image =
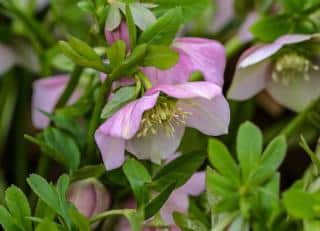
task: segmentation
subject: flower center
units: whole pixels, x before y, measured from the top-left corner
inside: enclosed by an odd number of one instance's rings
[[[302,78],[308,81],[310,78],[310,71],[319,69],[319,67],[313,64],[309,59],[304,56],[294,52],[293,52],[282,55],[276,61],[272,75],[272,79],[276,82],[280,82],[284,85],[288,85],[296,81],[300,78]]]
[[[192,114],[188,112],[184,112],[180,107],[177,107],[177,100],[160,96],[155,107],[145,112],[142,119],[140,129],[137,135],[138,138],[143,137],[150,134],[156,134],[159,127],[163,128],[168,136],[172,136],[175,131],[175,126],[182,125],[186,123],[186,118]]]

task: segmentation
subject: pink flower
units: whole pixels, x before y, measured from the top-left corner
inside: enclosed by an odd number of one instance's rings
[[[201,194],[201,193],[205,191],[205,172],[198,172],[193,175],[183,186],[175,190],[171,195],[168,200],[161,209],[160,212],[162,219],[168,224],[174,224],[174,221],[172,216],[173,212],[188,213],[189,201],[188,197],[189,195],[193,196],[197,196]]]
[[[120,24],[115,30],[111,31],[106,27],[105,28],[105,37],[109,45],[111,45],[116,42],[116,41],[121,40],[125,42],[127,47],[127,51],[130,47],[130,41],[128,27],[126,23],[125,22],[121,22]]]
[[[68,191],[68,195],[67,196],[69,201],[72,202],[81,213],[88,218],[98,214],[108,209],[110,205],[110,197],[109,193],[103,185],[98,181],[93,179],[78,181],[72,184],[71,185]]]
[[[54,110],[55,106],[63,92],[68,82],[69,78],[67,75],[59,75],[61,76],[56,76],[48,78],[41,79],[34,82],[33,86],[32,107],[32,117],[33,125],[37,128],[41,129],[47,127],[49,124],[49,120],[40,110],[50,113]],[[75,91],[68,103],[71,104],[75,102],[80,96],[81,91],[77,90],[79,91]]]
[[[215,0],[214,2],[215,9],[215,13],[212,25],[211,27],[213,32],[219,31],[228,23],[233,19],[234,15],[234,8],[233,3],[234,5],[234,0]]]
[[[96,132],[95,137],[96,142],[101,152],[105,166],[110,170],[119,167],[123,164],[125,149],[140,159],[149,159],[157,164],[163,159],[167,159],[169,155],[174,154],[180,143],[186,126],[195,128],[208,135],[216,136],[227,133],[229,121],[229,109],[228,104],[221,93],[221,88],[213,83],[205,82],[191,82],[174,85],[158,85],[148,90],[143,97],[128,104],[118,111],[103,124],[99,128]]]
[[[314,100],[320,96],[320,87],[319,68],[320,60],[318,54],[312,55],[312,48],[308,50],[308,45],[313,45],[309,42],[316,42],[320,35],[286,35],[281,37],[272,44],[262,45],[257,45],[247,50],[240,58],[232,85],[228,93],[229,98],[239,100],[245,100],[255,95],[264,89],[279,103],[286,107],[295,111],[302,111]],[[305,47],[305,49],[298,49]]]
[[[187,82],[191,74],[196,71],[201,71],[206,81],[209,81],[222,86],[223,84],[225,65],[226,67],[226,60],[225,49],[219,42],[212,40],[200,38],[178,38],[172,43],[172,48],[176,50],[179,54],[180,58],[178,62],[175,66],[168,70],[163,71],[152,67],[142,68],[143,72],[148,76],[153,85],[162,84],[174,84]]]
[[[16,64],[17,60],[17,58],[15,52],[10,47],[0,43],[0,75],[1,75],[7,72],[10,68]]]
[[[197,196],[201,194],[201,193],[205,191],[205,172],[197,172],[181,187],[173,191],[171,195],[167,201],[160,210],[161,217],[166,224],[170,226],[169,229],[171,231],[181,231],[175,224],[172,216],[173,212],[178,212],[186,214],[188,212],[189,202],[189,196]],[[130,225],[126,219],[121,219],[116,227],[116,231],[130,231]],[[129,200],[126,204],[126,208],[132,209],[136,208],[136,204],[134,200]],[[161,231],[157,229],[148,228],[144,228],[143,231]]]

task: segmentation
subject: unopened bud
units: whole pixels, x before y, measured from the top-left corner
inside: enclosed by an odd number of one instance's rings
[[[98,181],[94,179],[89,179],[87,180],[79,181],[72,184],[71,185],[68,192],[68,200],[74,204],[79,211],[85,216],[89,218],[108,209],[110,205],[110,197],[109,193],[105,187]]]
[[[121,22],[120,24],[115,30],[111,31],[109,31],[106,27],[105,30],[105,37],[109,45],[111,45],[117,41],[120,40],[124,41],[128,49],[130,45],[130,40],[129,36],[128,27],[126,23],[125,22]]]

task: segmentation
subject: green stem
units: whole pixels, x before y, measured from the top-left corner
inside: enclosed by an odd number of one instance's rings
[[[91,218],[90,221],[91,224],[106,218],[106,217],[113,216],[126,215],[124,214],[130,213],[136,211],[133,209],[122,209],[120,210],[113,210],[104,212],[97,215]]]
[[[228,41],[225,46],[226,48],[226,54],[228,59],[232,58],[232,57],[244,47],[245,43],[244,43],[236,36],[235,36]]]
[[[104,81],[99,90],[98,97],[94,108],[92,117],[89,124],[87,139],[87,148],[86,153],[90,161],[91,160],[95,157],[95,150],[94,135],[96,130],[99,125],[100,121],[100,116],[106,101],[106,98],[109,93],[110,92],[113,80],[111,75]]]
[[[14,130],[15,132],[14,161],[16,167],[14,171],[16,183],[20,188],[25,189],[26,185],[26,181],[25,180],[27,176],[28,169],[27,152],[26,143],[24,138],[24,134],[26,130],[27,125],[27,121],[25,118],[26,113],[28,110],[28,103],[27,103],[29,92],[31,88],[31,76],[27,74],[19,77],[19,95],[16,112],[15,119],[15,125]]]
[[[84,68],[82,67],[76,66],[73,71],[71,75],[68,83],[63,93],[59,99],[57,105],[56,103],[56,108],[60,108],[65,106],[72,95],[79,82],[81,74],[82,74]]]
[[[310,114],[310,112],[314,111],[320,104],[320,98],[311,103],[310,105],[307,109],[296,116],[280,133],[280,135],[284,135],[287,139],[293,138],[291,137],[304,125]]]

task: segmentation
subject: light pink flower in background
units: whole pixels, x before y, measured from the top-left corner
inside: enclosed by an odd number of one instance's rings
[[[318,43],[320,35],[286,35],[281,37],[272,44],[262,45],[257,45],[247,50],[240,58],[231,88],[229,90],[228,97],[237,100],[245,100],[252,97],[264,89],[273,97],[275,101],[288,108],[295,111],[302,111],[314,100],[320,96],[320,70],[319,72],[320,58],[318,53],[312,58],[312,50],[304,49],[306,53],[302,53],[303,49],[296,49],[297,46],[303,46],[312,41]]]
[[[55,106],[63,92],[70,78],[66,75],[53,76],[55,77],[46,78],[35,81],[33,85],[32,108],[32,121],[34,126],[39,129],[46,128],[49,124],[49,118],[40,111],[48,112],[49,113],[53,112]],[[70,99],[68,105],[73,103],[81,96],[81,91],[76,90]]]
[[[74,204],[78,210],[81,213],[88,218],[92,217],[102,212],[107,210],[110,206],[110,194],[102,184],[98,181],[94,179],[89,179],[87,180],[78,181],[70,185],[67,195],[68,200]]]
[[[123,164],[125,157],[125,149],[140,159],[148,159],[159,164],[161,160],[166,159],[172,154],[174,154],[180,143],[186,127],[196,128],[205,134],[215,136],[221,135],[226,133],[228,129],[230,114],[228,104],[222,94],[221,88],[215,84],[208,82],[191,82],[174,85],[158,85],[148,90],[143,97],[129,103],[117,112],[98,128],[95,135],[96,142],[101,152],[104,163],[108,170],[114,169],[119,167]]]
[[[160,210],[160,215],[163,220],[169,227],[168,231],[181,231],[175,224],[172,216],[174,212],[178,212],[186,214],[188,212],[189,202],[189,196],[197,196],[205,191],[205,172],[197,172],[181,187],[173,191],[171,195],[167,201]],[[131,231],[129,223],[126,219],[122,218],[116,228],[116,231]],[[136,204],[134,200],[130,200],[126,203],[125,207],[131,209],[136,209]],[[160,231],[159,229],[145,228],[144,227],[143,231]]]
[[[188,211],[189,204],[189,200],[188,196],[197,196],[201,194],[201,193],[205,191],[205,172],[196,172],[187,182],[187,183],[182,186],[174,191],[173,192],[167,201],[161,209],[160,212],[162,219],[168,224],[174,224],[174,221],[172,216],[173,212],[187,213]]]
[[[14,50],[10,47],[4,44],[1,44],[0,42],[0,75],[1,75],[5,73],[16,64],[17,60],[16,54],[15,54]]]
[[[244,21],[241,25],[237,33],[237,37],[242,43],[246,43],[251,41],[253,38],[253,36],[251,32],[250,33],[250,28],[257,20],[259,16],[256,12],[252,12],[248,14]]]
[[[174,49],[179,53],[180,57],[178,63],[173,67],[168,70],[161,70],[151,67],[142,68],[143,72],[148,76],[153,85],[162,84],[175,84],[187,82],[191,74],[196,71],[200,71],[203,75],[205,80],[212,82],[220,86],[223,86],[224,73],[226,62],[226,57],[225,50],[222,44],[214,40],[199,38],[189,38],[185,37],[183,38],[178,38],[173,42],[172,47]]]
[[[211,30],[214,32],[220,31],[221,29],[233,19],[234,15],[234,5],[233,7],[234,0],[215,0],[214,3],[215,9],[215,13],[212,25],[211,26]]]
[[[106,27],[105,28],[105,37],[109,45],[111,45],[117,41],[120,40],[124,41],[127,47],[127,50],[131,49],[130,48],[130,41],[128,27],[126,23],[125,22],[121,22],[119,26],[115,29],[111,31]]]

